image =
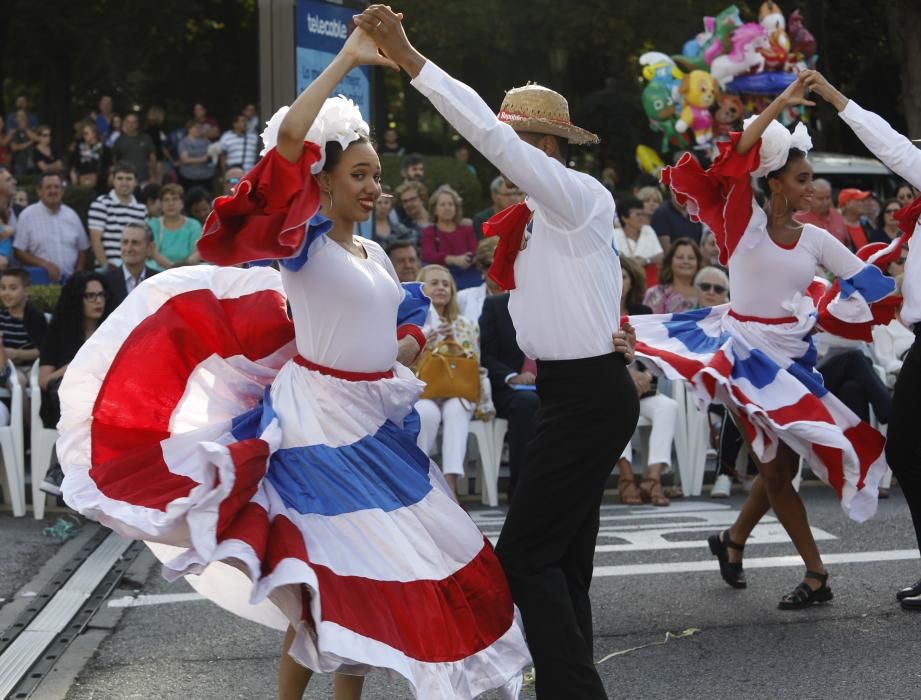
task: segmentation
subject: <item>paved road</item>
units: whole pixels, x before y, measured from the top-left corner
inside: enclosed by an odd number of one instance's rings
[[[901,611],[894,602],[894,589],[921,575],[905,504],[897,488],[873,520],[860,526],[846,520],[828,488],[806,486],[804,493],[815,531],[830,568],[836,600],[827,606],[800,612],[777,611],[776,601],[799,581],[803,568],[776,522],[766,521],[755,533],[747,549],[750,588],[741,592],[723,585],[706,548],[706,536],[732,520],[742,497],[725,501],[686,499],[667,509],[625,508],[606,498],[592,593],[595,616],[595,653],[611,698],[908,698],[921,698],[921,616]],[[161,596],[154,605],[106,609],[33,696],[42,700],[98,700],[114,698],[272,698],[280,641],[278,633],[231,617],[206,601],[174,598],[191,590],[184,584],[168,585],[139,561],[115,599],[143,594]],[[385,699],[410,697],[406,683],[377,674],[370,676],[364,697]],[[477,509],[471,513],[487,534],[498,533],[503,512]],[[329,679],[317,677],[305,697],[331,698]],[[664,642],[667,634],[698,629],[689,636]],[[522,697],[533,697],[533,689],[527,687]]]

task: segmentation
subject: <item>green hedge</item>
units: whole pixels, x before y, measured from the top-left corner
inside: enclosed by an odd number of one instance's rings
[[[425,182],[430,194],[441,184],[448,184],[458,192],[463,200],[463,215],[468,218],[485,208],[488,203],[478,178],[468,168],[465,164],[452,157],[444,156],[423,155],[425,162]],[[382,181],[394,189],[402,182],[399,166],[400,160],[398,156],[385,154],[381,157],[382,167]]]
[[[48,285],[33,285],[29,287],[29,296],[32,303],[42,312],[53,313],[55,309],[61,293],[61,286],[56,284]]]

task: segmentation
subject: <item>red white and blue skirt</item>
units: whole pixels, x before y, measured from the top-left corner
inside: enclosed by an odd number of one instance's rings
[[[505,577],[487,540],[451,496],[438,470],[416,446],[411,409],[423,385],[402,365],[378,375],[352,375],[319,367],[297,357],[280,278],[275,270],[202,267],[163,272],[141,284],[87,341],[69,368],[60,391],[62,408],[58,454],[65,472],[64,495],[69,506],[127,536],[146,540],[163,560],[167,578],[184,577],[215,602],[243,616],[282,629],[291,624],[297,633],[290,655],[314,671],[364,674],[376,666],[407,678],[415,696],[425,698],[471,698],[496,687],[515,695],[522,670],[530,661]]]
[[[702,409],[711,403],[722,403],[729,408],[759,461],[772,461],[782,440],[806,460],[814,473],[835,490],[847,515],[860,523],[876,513],[879,483],[885,473],[884,437],[876,429],[861,420],[824,386],[821,374],[815,368],[817,356],[811,333],[817,319],[810,298],[799,298],[795,316],[776,319],[755,319],[738,316],[726,305],[672,314],[634,316],[629,318],[637,333],[636,356],[670,379],[684,381]]]

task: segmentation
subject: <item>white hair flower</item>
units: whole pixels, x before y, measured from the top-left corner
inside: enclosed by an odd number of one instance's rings
[[[311,172],[315,174],[321,171],[326,161],[325,147],[328,142],[335,141],[344,149],[360,138],[369,138],[370,130],[368,124],[364,121],[356,103],[340,95],[326,100],[306,136],[306,140],[321,145],[321,159],[311,167]],[[271,118],[261,136],[264,146],[261,155],[265,155],[270,150],[276,146],[279,128],[289,108],[286,106],[279,109]]]
[[[756,177],[762,177],[783,167],[787,161],[790,149],[794,148],[807,152],[812,148],[812,141],[804,124],[799,122],[792,133],[780,123],[775,120],[768,125],[761,138],[759,167],[752,174]],[[746,129],[757,117],[753,116],[745,120],[744,125]]]

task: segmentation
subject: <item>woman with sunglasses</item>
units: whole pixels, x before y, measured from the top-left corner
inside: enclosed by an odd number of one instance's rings
[[[897,198],[891,198],[884,201],[882,208],[882,225],[874,231],[872,238],[873,242],[880,242],[888,244],[902,233],[899,227],[899,222],[895,215],[903,206]]]
[[[815,348],[811,335],[816,323],[815,303],[805,293],[819,264],[841,278],[849,293],[837,295],[823,311],[822,317],[849,323],[872,319],[871,304],[892,293],[895,284],[878,267],[866,264],[825,229],[795,221],[793,214],[812,207],[812,169],[805,155],[812,146],[804,125],[798,125],[792,134],[776,120],[786,108],[813,104],[805,99],[806,85],[797,79],[757,117],[747,120],[745,132],[731,134],[731,141],[720,145],[720,155],[706,172],[690,155],[663,171],[663,180],[692,215],[715,233],[723,262],[729,265],[731,303],[672,315],[630,318],[637,335],[637,356],[653,363],[671,379],[685,381],[702,406],[716,401],[725,404],[756,459],[759,475],[735,522],[725,531],[708,539],[712,553],[718,558],[723,579],[736,589],[747,586],[741,558],[745,542],[757,523],[772,508],[807,567],[801,583],[777,603],[780,610],[800,609],[833,599],[827,572],[815,542],[802,501],[792,483],[802,456],[819,476],[834,486],[845,510],[854,520],[863,521],[876,511],[878,485],[886,470],[882,436],[825,389],[815,367]],[[751,177],[764,178],[763,189],[769,196],[764,210],[754,201]]]
[[[712,266],[707,266],[700,270],[694,278],[694,285],[698,293],[698,308],[708,308],[717,306],[729,302],[729,280],[727,275],[719,268]]]

